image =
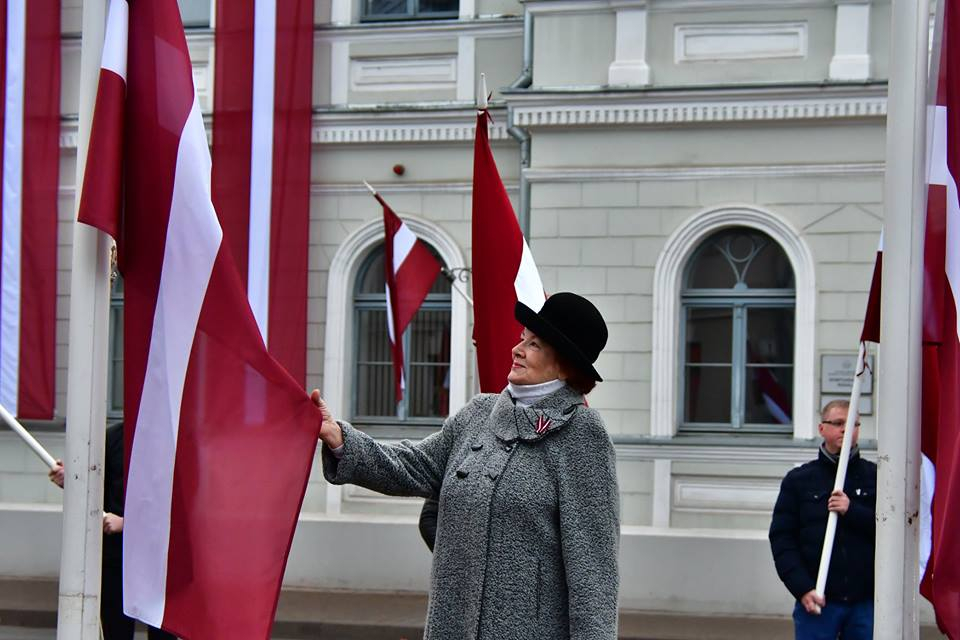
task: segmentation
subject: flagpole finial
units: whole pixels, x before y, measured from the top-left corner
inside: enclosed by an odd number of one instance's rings
[[[377,196],[378,194],[376,190],[365,180],[362,180],[363,185],[368,189],[373,196]]]
[[[480,93],[478,99],[478,110],[482,111],[488,109],[488,95],[485,74],[481,72],[480,77]]]

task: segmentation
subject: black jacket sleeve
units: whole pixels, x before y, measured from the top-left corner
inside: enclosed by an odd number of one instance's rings
[[[772,553],[778,575],[787,588],[797,600],[816,586],[816,578],[809,573],[804,565],[800,544],[800,506],[796,487],[792,474],[788,474],[781,483],[781,488],[774,509],[769,535]]]
[[[436,537],[439,506],[438,501],[428,497],[425,501],[419,517],[419,531],[421,536],[431,552],[433,551]]]

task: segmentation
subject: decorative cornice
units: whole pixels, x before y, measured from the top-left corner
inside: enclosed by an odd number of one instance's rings
[[[816,457],[820,439],[807,441],[801,440],[793,440],[787,445],[773,446],[754,443],[738,445],[680,443],[675,439],[666,438],[661,440],[652,439],[643,443],[631,443],[617,442],[615,437],[614,442],[618,460],[633,460],[640,461],[665,459],[675,461],[723,462],[740,461],[748,461],[752,464],[765,464],[774,463],[801,464]],[[868,449],[861,447],[861,455],[868,460],[877,461],[877,452],[874,444],[864,441],[864,445],[870,444],[872,448]]]
[[[471,182],[412,182],[408,183],[378,183],[374,185],[378,192],[382,194],[406,193],[429,194],[447,194],[468,195],[472,193],[473,186]],[[312,195],[338,196],[345,195],[365,195],[369,193],[368,189],[361,184],[319,184],[313,183],[310,190]],[[518,192],[519,186],[517,182],[505,181],[504,187],[508,193]]]
[[[530,13],[536,15],[594,13],[634,7],[641,8],[645,7],[649,10],[660,12],[752,10],[794,8],[811,8],[834,7],[834,0],[525,0],[524,4]]]
[[[472,108],[462,109],[383,112],[331,112],[315,114],[313,123],[312,142],[316,144],[397,143],[472,141],[475,135],[476,111]],[[505,109],[491,110],[494,119],[489,128],[490,140],[503,140],[508,138]]]
[[[312,144],[335,144],[453,142],[474,141],[476,112],[472,107],[439,110],[423,109],[388,111],[367,111],[347,112],[335,111],[314,114],[311,138]],[[79,137],[76,117],[68,117],[61,122],[60,149],[76,149]],[[490,110],[494,120],[489,127],[489,139],[494,140],[508,139],[506,110],[499,108]],[[204,114],[204,120],[209,144],[212,139],[210,114]]]
[[[602,181],[606,182],[629,181],[672,181],[714,179],[760,178],[841,176],[882,176],[885,168],[885,162],[866,162],[862,163],[834,164],[766,165],[631,168],[627,169],[608,168],[584,169],[524,169],[524,175],[532,183],[553,183]]]
[[[720,122],[811,120],[822,119],[878,118],[887,116],[887,100],[885,95],[830,97],[826,96],[767,99],[759,98],[725,99],[682,99],[674,100],[654,98],[647,102],[596,101],[592,103],[571,104],[569,99],[560,104],[553,100],[535,105],[516,102],[512,109],[513,123],[522,127],[653,125]]]
[[[369,40],[419,40],[443,38],[454,38],[467,35],[491,37],[522,36],[523,20],[521,16],[489,19],[433,21],[401,21],[393,23],[375,23],[344,26],[325,26],[317,28],[315,35],[315,42],[328,42],[336,40],[348,40],[354,42]]]

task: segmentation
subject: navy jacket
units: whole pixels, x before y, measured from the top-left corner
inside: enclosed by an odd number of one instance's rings
[[[828,516],[827,502],[835,481],[837,465],[821,451],[817,459],[790,471],[782,481],[769,532],[769,538],[778,576],[797,600],[815,586]],[[835,542],[827,581],[825,598],[827,602],[857,602],[872,599],[874,588],[874,570],[876,491],[877,466],[857,454],[850,458],[844,491],[851,501],[847,513],[839,517]]]

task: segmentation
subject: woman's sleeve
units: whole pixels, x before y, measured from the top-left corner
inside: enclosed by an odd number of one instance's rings
[[[562,553],[566,569],[571,640],[615,640],[617,636],[617,612],[619,580],[618,562],[619,542],[619,496],[616,473],[614,448],[597,414],[588,409],[584,425],[576,425],[579,436],[562,443],[562,451],[557,469]]]
[[[342,455],[339,459],[324,445],[321,453],[324,476],[329,483],[336,484],[352,483],[387,495],[433,497],[438,495],[449,455],[458,429],[457,416],[449,417],[441,430],[416,443],[405,440],[393,445],[383,444],[345,422],[340,422],[344,440]]]

